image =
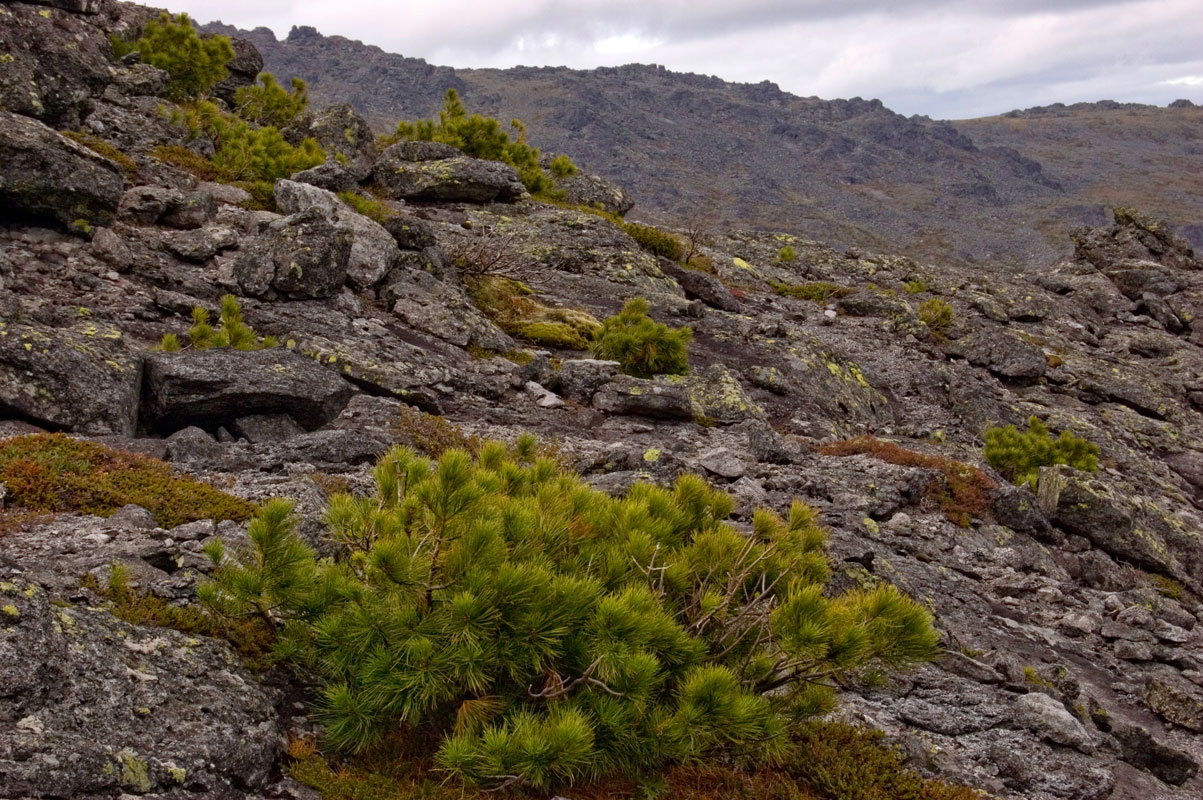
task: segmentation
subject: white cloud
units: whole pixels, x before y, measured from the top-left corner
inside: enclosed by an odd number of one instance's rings
[[[202,21],[216,19],[243,27],[267,26],[283,37],[292,25],[312,25],[325,34],[356,38],[389,51],[455,67],[504,67],[519,64],[590,68],[638,61],[745,82],[773,81],[789,92],[826,97],[878,97],[898,112],[957,118],[1040,104],[1108,99],[1165,104],[1176,91],[1203,86],[1203,19],[1196,0],[767,0],[510,0],[458,0],[400,4],[386,0],[265,0],[171,0],[171,9],[187,11]]]

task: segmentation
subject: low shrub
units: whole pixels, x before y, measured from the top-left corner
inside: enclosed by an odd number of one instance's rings
[[[514,167],[528,191],[535,195],[559,196],[553,180],[539,165],[539,150],[526,143],[525,128],[518,119],[511,120],[509,132],[498,119],[468,113],[465,105],[455,89],[448,89],[444,97],[444,106],[436,120],[401,121],[392,136],[385,139],[382,144],[413,140],[434,141],[452,145],[472,157],[505,162]]]
[[[170,99],[178,101],[202,97],[228,75],[227,65],[235,56],[231,40],[225,36],[201,36],[186,13],[173,17],[164,13],[157,19],[147,22],[141,37],[132,43],[111,39],[115,56],[119,57],[133,51],[139,52],[144,62],[168,72],[170,76],[163,94]]]
[[[433,462],[399,447],[377,463],[372,496],[332,496],[325,515],[328,528],[349,554],[342,560],[319,559],[291,529],[287,502],[271,501],[252,526],[251,547],[235,553],[212,552],[219,566],[201,594],[208,608],[230,619],[261,619],[278,632],[276,653],[302,665],[319,680],[317,715],[330,748],[368,753],[400,735],[434,750],[433,763],[448,776],[488,789],[528,787],[539,791],[608,775],[653,774],[674,764],[744,759],[748,763],[782,763],[788,755],[792,722],[833,706],[833,679],[845,683],[930,659],[938,646],[928,611],[888,584],[829,595],[823,531],[812,508],[795,501],[787,518],[760,509],[747,536],[725,522],[735,501],[694,475],[682,476],[671,490],[640,483],[619,499],[588,486],[547,459],[536,459],[534,437],[524,437],[513,450],[497,442],[483,444],[476,458],[452,449]]]
[[[441,416],[430,414],[408,406],[403,406],[400,412],[396,428],[399,443],[405,446],[411,447],[429,456],[437,458],[449,450],[460,450],[474,454],[480,449],[482,442],[478,437],[464,433],[460,427]]]
[[[326,154],[314,139],[308,137],[295,147],[287,142],[277,128],[271,126],[255,127],[231,113],[223,111],[211,102],[201,101],[184,107],[172,116],[172,123],[187,127],[190,139],[207,138],[211,143],[215,152],[211,162],[214,169],[212,179],[226,182],[249,181],[275,181],[325,162]]]
[[[929,290],[925,282],[921,280],[916,279],[907,281],[903,287],[905,292],[912,295],[925,293]]]
[[[1028,484],[1035,489],[1040,467],[1062,464],[1087,472],[1094,472],[1098,466],[1098,446],[1065,430],[1055,439],[1038,417],[1031,416],[1027,432],[1021,432],[1013,425],[985,430],[984,456],[988,464],[1017,485]]]
[[[920,305],[918,311],[918,317],[931,333],[937,337],[942,337],[951,325],[954,318],[954,310],[950,304],[940,298],[931,298]]]
[[[186,476],[175,474],[170,466],[157,460],[57,434],[34,434],[0,441],[0,481],[8,490],[7,502],[32,511],[51,512],[72,512],[107,517],[127,504],[138,504],[153,514],[158,525],[167,528],[202,519],[243,521],[255,513],[255,505]]]
[[[856,289],[825,281],[816,281],[799,284],[788,283],[770,280],[770,285],[774,293],[783,296],[807,300],[819,303],[824,303],[833,298],[843,297],[853,293]]]
[[[284,88],[271,73],[263,72],[258,77],[259,84],[239,88],[235,94],[234,112],[241,118],[256,125],[266,125],[281,128],[293,121],[308,106],[307,86],[304,80],[294,77],[291,81],[291,91]]]
[[[791,263],[795,261],[797,257],[796,250],[792,246],[788,245],[780,249],[777,256],[778,261],[785,263]]]
[[[692,339],[692,330],[687,326],[673,330],[649,317],[649,304],[642,297],[628,300],[620,313],[605,320],[592,343],[592,350],[595,357],[619,362],[623,371],[637,377],[647,378],[660,374],[685,374],[689,371],[688,356],[689,346]]]
[[[579,170],[572,160],[565,154],[561,154],[554,159],[550,165],[550,171],[553,176],[560,178],[570,177],[577,174]]]
[[[884,744],[882,733],[839,722],[825,721],[805,724],[796,734],[798,748],[786,769],[789,773],[827,800],[978,800],[981,795],[968,787],[951,785],[932,779],[926,779],[905,766],[903,757],[897,748]]]
[[[108,142],[90,133],[83,131],[65,130],[60,132],[64,136],[87,148],[92,150],[99,155],[116,163],[123,169],[128,177],[134,177],[137,173],[137,166],[133,159]]]
[[[113,563],[110,568],[108,580],[102,583],[92,572],[85,576],[82,585],[110,602],[110,609],[113,615],[131,624],[167,628],[187,634],[203,635],[228,641],[253,667],[265,668],[271,664],[270,654],[273,642],[272,631],[258,620],[226,620],[210,613],[198,604],[174,605],[162,598],[146,592],[136,590],[131,584],[131,570],[121,563]]]
[[[997,486],[981,469],[943,456],[929,455],[910,450],[893,443],[867,435],[819,446],[819,453],[833,456],[870,455],[885,462],[901,466],[916,467],[938,471],[943,478],[931,482],[926,489],[925,497],[939,507],[948,520],[961,527],[968,527],[973,518],[986,519],[989,513],[988,492]]]
[[[192,313],[193,324],[188,333],[190,345],[195,349],[226,348],[247,351],[275,347],[278,343],[274,337],[260,337],[243,321],[241,306],[235,296],[228,294],[221,297],[221,306],[218,326],[214,328],[209,322],[208,311],[202,307],[194,307]],[[183,348],[176,334],[168,333],[160,341],[159,350],[174,352]]]
[[[620,226],[642,249],[654,255],[663,257],[673,261],[681,262],[684,252],[681,241],[674,236],[653,226],[622,221]]]

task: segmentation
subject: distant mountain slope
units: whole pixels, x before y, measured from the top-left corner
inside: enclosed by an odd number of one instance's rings
[[[1111,143],[1109,127],[1090,126],[1058,138],[1053,130],[1031,143],[1015,122],[972,121],[953,124],[894,113],[875,100],[824,100],[794,96],[769,83],[739,84],[642,65],[584,71],[557,67],[467,70],[438,67],[340,37],[325,37],[310,27],[295,28],[283,42],[263,28],[247,33],[217,23],[208,29],[248,37],[263,51],[267,69],[284,78],[298,76],[308,81],[314,102],[350,101],[383,132],[399,119],[430,116],[449,86],[462,91],[471,109],[526,122],[531,141],[544,150],[569,152],[583,166],[627,187],[639,203],[632,216],[672,222],[700,213],[750,227],[790,231],[833,242],[903,250],[913,255],[1012,265],[1043,266],[1065,251],[1066,228],[1100,219],[1103,204],[1146,201],[1168,183],[1179,183],[1185,167],[1173,158],[1152,155],[1126,133],[1104,149],[1116,159],[1114,189],[1083,177],[1093,159],[1078,154],[1098,136]],[[1194,138],[1203,135],[1203,113],[1196,109],[1156,109],[1141,113],[1149,130],[1186,128]],[[1199,220],[1189,214],[1195,193],[1185,188],[1153,209],[1185,227]]]
[[[1180,231],[1197,248],[1203,247],[1203,107],[1181,104],[1171,108],[1106,102],[1042,107],[987,118],[954,122],[955,128],[982,146],[1009,146],[1040,162],[1065,185],[1066,195],[1043,205],[1036,204],[1029,210],[1038,225],[1041,217],[1054,223],[1046,226],[1051,236],[1060,236],[1054,221],[1065,218],[1086,218],[1093,225],[1106,220],[1105,206],[1134,205],[1152,214],[1176,220]]]

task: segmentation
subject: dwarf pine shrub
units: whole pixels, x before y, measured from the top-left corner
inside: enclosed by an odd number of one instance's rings
[[[950,327],[954,317],[954,310],[950,304],[940,298],[932,298],[919,305],[918,316],[921,322],[937,337],[941,337]]]
[[[786,245],[779,250],[777,257],[778,261],[785,263],[791,263],[795,261],[797,257],[796,249],[791,245]]]
[[[444,106],[436,120],[401,121],[393,135],[385,140],[386,144],[414,140],[441,142],[457,148],[472,157],[504,162],[514,167],[527,189],[533,194],[555,194],[554,180],[539,166],[539,150],[526,143],[525,126],[517,119],[512,120],[508,131],[498,119],[476,114],[469,114],[456,89],[447,89],[444,98]]]
[[[293,121],[308,105],[307,85],[304,80],[294,77],[291,81],[291,91],[282,86],[272,73],[263,72],[258,77],[259,84],[239,88],[236,92],[234,109],[238,116],[253,124],[274,126],[280,128]]]
[[[1035,488],[1039,475],[1039,467],[1064,464],[1083,471],[1092,472],[1097,469],[1098,446],[1066,430],[1055,439],[1043,423],[1033,415],[1029,420],[1028,431],[1022,432],[1012,425],[987,430],[984,434],[985,443],[984,456],[988,464],[1018,485],[1028,484]]]
[[[131,44],[113,40],[114,52],[117,58],[131,51],[140,52],[143,61],[167,72],[170,76],[164,94],[170,99],[178,101],[202,97],[229,74],[226,66],[235,56],[231,40],[225,36],[201,37],[186,13],[173,17],[165,13],[158,19],[147,22],[141,37]]]
[[[620,313],[605,320],[592,343],[592,350],[595,357],[619,362],[624,372],[637,377],[648,378],[658,374],[685,374],[689,371],[688,353],[693,331],[687,326],[675,330],[653,320],[648,314],[649,308],[647,301],[639,297],[628,301]]]
[[[642,249],[654,255],[663,257],[673,261],[681,261],[684,255],[684,251],[680,240],[656,227],[637,223],[622,222],[620,226]]]
[[[570,177],[577,174],[580,171],[573,161],[565,154],[560,154],[550,163],[550,171],[555,177],[562,178]]]
[[[261,337],[243,320],[241,306],[234,295],[227,294],[222,297],[218,324],[215,328],[209,321],[208,311],[202,307],[194,307],[192,313],[193,324],[188,333],[189,342],[194,349],[229,348],[240,350],[258,350],[278,346],[275,337]],[[183,349],[177,334],[169,333],[160,341],[159,350],[174,352]]]
[[[185,107],[171,118],[173,122],[187,127],[191,139],[206,138],[213,144],[214,155],[211,161],[217,179],[227,182],[250,181],[275,181],[325,162],[325,153],[314,139],[308,137],[295,147],[286,141],[278,129],[272,126],[255,127],[231,113],[223,111],[211,102],[203,101]]]
[[[785,519],[765,509],[755,512],[751,533],[740,533],[726,521],[735,501],[694,475],[682,476],[671,490],[640,483],[620,499],[591,488],[551,460],[535,458],[535,438],[526,435],[513,450],[498,442],[484,443],[476,457],[451,449],[434,462],[398,446],[383,456],[374,470],[375,491],[368,496],[336,495],[330,499],[325,522],[348,556],[321,560],[293,532],[286,502],[271,502],[253,524],[247,550],[210,553],[219,566],[201,597],[224,618],[261,620],[278,632],[277,654],[301,664],[320,681],[318,711],[327,745],[353,753],[403,736],[432,743],[437,766],[452,776],[489,789],[524,786],[540,790],[581,780],[730,756],[778,762],[789,745],[788,727],[794,720],[832,707],[832,680],[851,681],[883,669],[910,666],[934,656],[938,642],[929,612],[887,583],[831,596],[825,589],[829,569],[815,510],[796,501]]]

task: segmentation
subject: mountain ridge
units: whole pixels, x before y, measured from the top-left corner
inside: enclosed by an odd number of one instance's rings
[[[387,132],[398,119],[426,118],[438,111],[446,88],[456,88],[472,109],[504,119],[523,119],[533,143],[546,151],[569,152],[586,168],[627,187],[637,201],[635,216],[671,226],[702,215],[760,230],[784,230],[845,245],[899,249],[917,258],[947,258],[1019,268],[1041,268],[1066,255],[1067,233],[1080,224],[1103,224],[1110,206],[1123,205],[1123,192],[1088,193],[1074,179],[1074,164],[1086,146],[1079,142],[1036,157],[1022,139],[983,135],[981,121],[946,121],[896,114],[878,100],[803,98],[784,91],[771,82],[730,83],[713,76],[674,72],[658,65],[631,65],[581,70],[558,67],[515,67],[503,70],[445,68],[301,25],[282,40],[265,27],[248,32],[214,22],[206,30],[249,37],[264,55],[267,70],[305,79],[318,102],[348,101],[378,129]],[[1203,195],[1188,189],[1178,198],[1149,209],[1180,226],[1192,243],[1203,244],[1203,229],[1194,229]],[[1157,110],[1168,124],[1182,122],[1203,142],[1203,110],[1193,107]],[[1070,114],[1103,107],[1111,114],[1131,113],[1133,105],[1105,102],[1067,106]],[[1054,107],[1007,113],[1022,116],[1062,113]],[[1144,183],[1159,186],[1168,176],[1155,172]]]

